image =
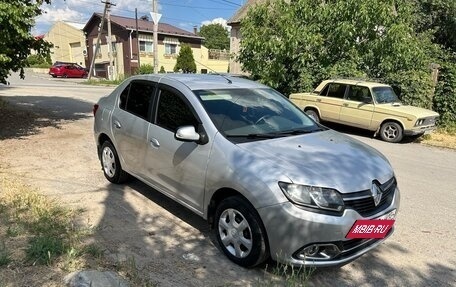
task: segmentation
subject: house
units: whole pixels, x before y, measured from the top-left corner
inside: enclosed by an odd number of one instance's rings
[[[136,19],[111,15],[111,22],[112,44],[113,55],[114,75],[130,75],[136,73],[138,66],[138,58],[141,65],[148,64],[153,65],[153,22],[148,20],[144,17],[138,21],[139,40],[136,34]],[[229,61],[229,57],[219,57],[220,54],[214,53],[203,46],[204,38],[196,35],[196,27],[193,33],[165,23],[159,23],[158,28],[158,65],[159,69],[163,66],[166,72],[172,72],[174,68],[181,45],[186,44],[191,47],[197,68],[197,72],[227,72]],[[86,24],[83,30],[86,34],[87,55],[86,62],[87,67],[89,67],[94,53],[100,24],[102,15],[95,12]],[[107,23],[105,23],[103,31],[101,35],[101,44],[100,49],[95,61],[95,76],[106,77],[109,64],[109,58],[107,42]]]
[[[227,25],[231,26],[230,43],[230,53],[235,57],[231,57],[230,61],[229,66],[230,73],[238,74],[242,73],[242,68],[240,63],[236,61],[236,57],[239,53],[240,49],[240,44],[242,36],[240,31],[242,19],[247,15],[249,9],[253,6],[259,3],[264,2],[264,0],[247,0],[244,5],[240,7],[232,17],[228,20]]]
[[[85,36],[82,30],[85,24],[63,21],[56,22],[44,36],[44,40],[45,40],[53,44],[53,48],[51,48],[51,59],[53,63],[57,61],[66,62],[73,62],[84,65],[85,61],[84,53],[86,44],[85,43]]]

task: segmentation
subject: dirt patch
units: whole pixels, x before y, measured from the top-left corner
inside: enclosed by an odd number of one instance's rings
[[[432,146],[456,149],[456,135],[453,134],[436,132],[429,135],[426,135],[421,139],[418,140],[423,144]]]

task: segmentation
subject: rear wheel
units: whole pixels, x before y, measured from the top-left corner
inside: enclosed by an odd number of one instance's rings
[[[67,74],[62,74],[64,75],[61,77],[66,78],[68,77]]]
[[[385,122],[381,127],[380,131],[380,135],[381,139],[387,142],[396,143],[400,142],[403,138],[403,129],[400,124],[399,124],[395,122],[388,121],[390,122]]]
[[[101,162],[103,171],[105,176],[108,181],[118,184],[124,182],[128,179],[128,174],[122,168],[116,151],[114,147],[111,142],[105,141],[102,146],[101,151]]]
[[[269,255],[267,245],[265,232],[261,220],[255,210],[241,197],[234,196],[225,199],[217,206],[215,220],[216,226],[215,230],[217,239],[221,248],[227,257],[235,263],[244,267],[253,267],[265,261]]]
[[[310,110],[306,110],[305,113],[316,122],[318,123],[320,122],[320,118],[318,114],[315,110],[309,109]]]

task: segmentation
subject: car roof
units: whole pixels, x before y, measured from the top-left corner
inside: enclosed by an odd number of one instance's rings
[[[382,86],[389,87],[389,85],[372,81],[363,80],[353,79],[329,79],[331,80],[326,80],[321,83],[326,85],[328,83],[337,83],[353,85],[358,85],[365,86],[370,88]]]
[[[158,74],[142,75],[134,76],[130,79],[139,79],[159,81],[163,83],[170,84],[173,82],[177,82],[181,83],[185,85],[191,90],[216,89],[248,88],[268,88],[268,87],[260,83],[245,79],[231,76],[227,75],[211,74],[182,74],[177,73],[173,74]]]

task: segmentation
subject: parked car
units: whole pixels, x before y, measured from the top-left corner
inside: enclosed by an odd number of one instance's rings
[[[256,82],[240,78],[217,75],[173,74],[136,75],[123,82],[109,95],[100,99],[94,106],[94,135],[104,176],[112,183],[123,183],[130,174],[204,218],[211,224],[221,248],[228,258],[239,265],[248,267],[263,263],[270,255],[274,260],[295,265],[318,266],[331,266],[344,264],[353,260],[379,245],[385,239],[346,239],[347,234],[357,220],[395,217],[400,201],[399,191],[393,170],[388,161],[382,154],[365,144],[327,128],[315,122],[277,91]]]
[[[325,80],[317,87],[313,93],[297,93],[289,95],[290,100],[303,110],[316,121],[324,121],[337,123],[356,127],[373,131],[375,136],[379,134],[382,140],[395,143],[402,141],[404,136],[419,137],[425,133],[429,133],[435,129],[439,114],[430,110],[402,104],[395,93],[391,86],[384,84],[373,82],[342,79]]]
[[[51,68],[50,67],[49,73],[53,78],[57,77],[70,78],[74,77],[75,78],[82,78],[86,77],[88,73],[85,68],[82,67],[76,64],[55,63]]]

